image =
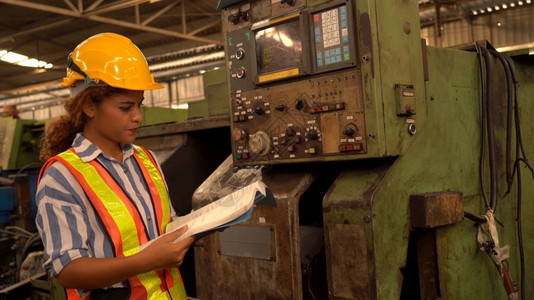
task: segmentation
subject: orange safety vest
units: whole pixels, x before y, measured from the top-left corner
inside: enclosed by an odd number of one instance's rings
[[[139,246],[148,241],[147,230],[135,206],[129,198],[104,167],[95,160],[85,163],[78,155],[72,147],[54,157],[50,158],[44,165],[39,174],[39,179],[53,162],[58,161],[65,165],[80,184],[103,223],[114,248],[115,257],[126,257],[137,253]],[[177,267],[163,270],[157,270],[144,273],[128,279],[131,291],[131,299],[187,299],[183,282]],[[145,148],[134,145],[134,157],[139,165],[151,196],[159,234],[163,234],[167,225],[170,221],[170,204],[162,176],[152,156]],[[79,299],[78,294],[75,290],[67,290],[67,299]]]

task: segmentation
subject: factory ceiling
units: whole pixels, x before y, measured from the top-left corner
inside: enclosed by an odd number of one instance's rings
[[[202,57],[187,64],[207,63],[211,60],[223,60],[220,56],[216,58],[209,58],[209,53],[221,52],[223,48],[221,19],[220,12],[216,10],[218,0],[64,0],[0,0],[0,59],[3,53],[10,51],[51,64],[52,68],[30,68],[0,61],[0,107],[3,99],[26,93],[36,88],[57,84],[65,72],[67,56],[79,42],[94,34],[102,32],[114,32],[130,37],[146,55],[150,66],[193,56]],[[421,26],[435,26],[442,22],[470,17],[482,10],[493,9],[511,1],[487,0],[419,0],[421,22]]]

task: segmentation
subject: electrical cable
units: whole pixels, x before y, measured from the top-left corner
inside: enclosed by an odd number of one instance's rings
[[[521,292],[520,290],[521,299],[524,300],[525,298],[525,274],[524,255],[523,240],[522,235],[521,214],[522,192],[521,179],[521,175],[520,168],[517,168],[517,206],[516,210],[517,226],[518,241],[519,245],[520,263],[520,286]],[[520,162],[518,159],[515,164],[518,166]]]
[[[486,93],[485,66],[483,62],[481,50],[479,45],[476,42],[474,45],[478,55],[479,61],[478,59],[481,78],[481,92],[482,90],[481,99],[482,108],[481,115],[482,113],[481,122],[481,149],[479,165],[479,176],[481,191],[486,207],[489,209],[490,205],[486,191],[485,185],[484,174],[485,173],[484,166],[486,147],[486,136],[484,133],[486,125]]]
[[[480,49],[484,58],[486,66],[486,94],[487,98],[486,109],[486,120],[487,118],[486,126],[488,138],[488,145],[490,181],[490,208],[495,214],[497,205],[497,194],[498,196],[497,187],[497,176],[495,152],[495,139],[493,115],[494,102],[493,99],[493,67],[490,52],[484,47],[480,47]]]
[[[504,57],[504,55],[494,50],[490,50],[490,52],[493,56],[497,57],[503,66],[505,73],[507,88],[507,111],[506,134],[506,173],[506,179],[508,187],[506,193],[509,193],[511,190],[512,182],[511,167],[512,169],[511,148],[512,124],[512,100],[513,96],[512,89],[512,78],[511,71],[509,66],[509,62]]]
[[[514,63],[510,57],[505,55],[504,57],[508,62],[514,85],[515,122],[516,138],[516,161],[514,164],[514,171],[512,174],[512,180],[515,172],[517,169],[517,175],[518,179],[517,186],[518,191],[516,213],[517,230],[520,259],[520,294],[522,300],[526,299],[525,290],[526,281],[525,270],[525,265],[524,248],[522,230],[522,192],[521,175],[519,165],[521,161],[526,165],[534,176],[534,170],[528,161],[523,145],[520,123],[518,97],[517,76]]]
[[[522,161],[531,172],[534,179],[534,170],[528,161],[523,144],[521,132],[518,97],[518,81],[514,63],[511,58],[496,51],[492,50],[491,54],[497,57],[502,63],[506,73],[508,89],[507,133],[507,171],[508,193],[510,192],[512,181],[517,173],[517,202],[516,213],[517,231],[520,260],[520,295],[523,300],[526,298],[525,291],[526,278],[525,277],[525,265],[524,248],[522,230],[522,181],[520,169],[520,164]],[[516,141],[516,159],[514,163],[513,171],[509,174],[509,159],[511,159],[511,128],[512,115],[510,109],[512,106],[512,101],[515,106],[513,110],[514,114]],[[512,94],[512,83],[514,88]]]

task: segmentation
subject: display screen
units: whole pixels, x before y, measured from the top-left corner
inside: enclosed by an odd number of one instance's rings
[[[258,71],[258,75],[294,68],[302,66],[302,42],[301,38],[299,21],[298,19],[291,22],[280,24],[260,30],[255,33],[255,39]]]
[[[316,53],[315,54],[317,67],[321,67],[343,63],[351,60],[349,35],[348,26],[348,18],[346,5],[329,10],[320,12],[312,15],[313,20],[314,36]]]

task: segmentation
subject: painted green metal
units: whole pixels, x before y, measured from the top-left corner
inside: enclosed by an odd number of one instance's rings
[[[418,107],[418,112],[426,108],[429,117],[424,127],[420,127],[411,146],[391,164],[382,178],[377,168],[368,170],[363,167],[347,168],[334,184],[330,194],[324,198],[324,226],[331,224],[359,224],[365,226],[369,256],[369,272],[371,296],[375,293],[377,299],[399,299],[403,278],[400,270],[406,265],[409,234],[415,234],[410,228],[409,201],[410,195],[424,193],[446,191],[459,191],[463,193],[464,209],[476,214],[485,213],[485,205],[480,191],[478,170],[481,145],[481,124],[480,75],[476,54],[457,50],[428,48],[429,80],[426,84],[426,102],[424,107]],[[439,274],[439,286],[442,299],[505,299],[506,295],[501,278],[494,264],[486,254],[480,251],[476,239],[477,230],[472,221],[465,219],[457,224],[436,228],[437,263]],[[496,110],[496,132],[498,148],[499,199],[496,216],[505,227],[498,227],[501,245],[509,244],[511,248],[509,267],[513,281],[520,282],[519,250],[515,218],[517,188],[507,195],[504,165],[504,140],[505,103],[500,102]],[[521,57],[514,60],[519,74],[521,114],[523,118],[523,141],[528,154],[534,155],[531,151],[534,131],[526,121],[534,107],[531,102],[534,91],[532,58]],[[534,253],[534,225],[524,219],[534,210],[534,204],[527,200],[534,196],[532,176],[523,171],[523,224],[524,250],[526,254],[526,299],[534,295],[534,286],[528,284],[534,276],[534,262],[529,259],[529,254]],[[502,68],[495,62],[496,82],[504,82]],[[505,86],[496,85],[495,93],[503,95]],[[367,207],[357,205],[361,201],[371,204]],[[344,241],[333,241],[327,238],[327,245]]]
[[[39,157],[38,159],[40,142],[44,129],[44,123],[31,120],[27,120],[11,117],[2,117],[0,121],[0,167],[4,169],[14,169],[23,167],[33,163],[39,163]]]
[[[189,103],[188,114],[190,119],[197,118],[202,118],[221,115],[229,115],[228,96],[228,88],[226,76],[226,68],[222,68],[209,71],[203,74],[203,78],[205,94],[205,100],[197,101]]]
[[[174,122],[183,121],[187,119],[188,114],[187,110],[179,109],[174,109],[158,107],[149,107],[143,106],[141,109],[143,117],[143,121],[141,122],[140,126],[147,126]]]

